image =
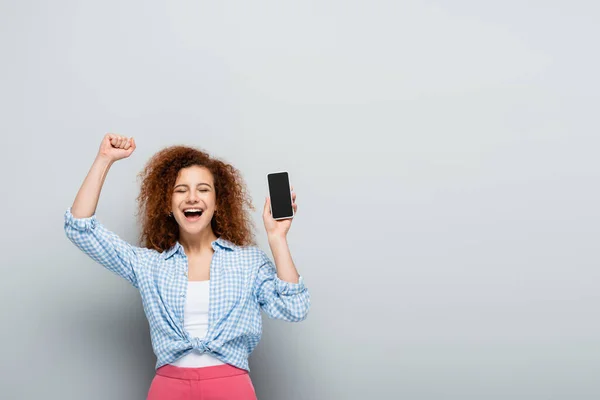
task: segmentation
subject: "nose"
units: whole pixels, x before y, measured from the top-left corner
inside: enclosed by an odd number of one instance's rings
[[[191,192],[190,190],[190,195],[188,197],[188,202],[193,203],[199,202],[198,201],[198,199],[199,197],[195,190],[194,192],[193,189]]]

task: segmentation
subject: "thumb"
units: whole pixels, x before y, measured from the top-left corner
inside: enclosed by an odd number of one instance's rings
[[[129,154],[131,154],[136,148],[136,146],[134,138],[132,136],[131,141],[131,145],[129,149],[127,150],[129,150]]]
[[[270,214],[270,201],[269,196],[266,196],[265,200],[264,211],[263,209],[263,214],[268,215]]]

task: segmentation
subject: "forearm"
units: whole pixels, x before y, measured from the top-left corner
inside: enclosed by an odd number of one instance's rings
[[[284,281],[292,283],[298,283],[299,279],[299,275],[293,262],[286,237],[269,237],[268,239],[270,248],[273,255],[278,277]]]
[[[92,216],[95,212],[103,184],[107,174],[113,162],[109,159],[101,156],[97,156],[78,192],[71,208],[71,212],[75,218],[84,218]]]

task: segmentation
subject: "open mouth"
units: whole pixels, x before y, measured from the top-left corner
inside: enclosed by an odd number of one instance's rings
[[[200,209],[187,209],[189,210],[184,210],[184,214],[186,219],[191,222],[199,220],[204,210]]]

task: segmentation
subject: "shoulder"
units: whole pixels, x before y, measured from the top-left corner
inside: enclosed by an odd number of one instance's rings
[[[243,264],[257,268],[259,267],[269,260],[267,254],[261,248],[257,246],[252,245],[250,246],[238,246],[233,253],[237,257],[245,263]]]
[[[146,269],[151,270],[157,267],[162,268],[162,266],[170,264],[169,260],[165,259],[165,251],[159,251],[155,249],[146,247],[136,247],[135,252],[137,253],[139,262],[141,269]]]
[[[235,250],[235,253],[245,258],[252,258],[263,259],[267,256],[265,252],[259,247],[254,245],[249,245],[251,246],[237,246]]]

